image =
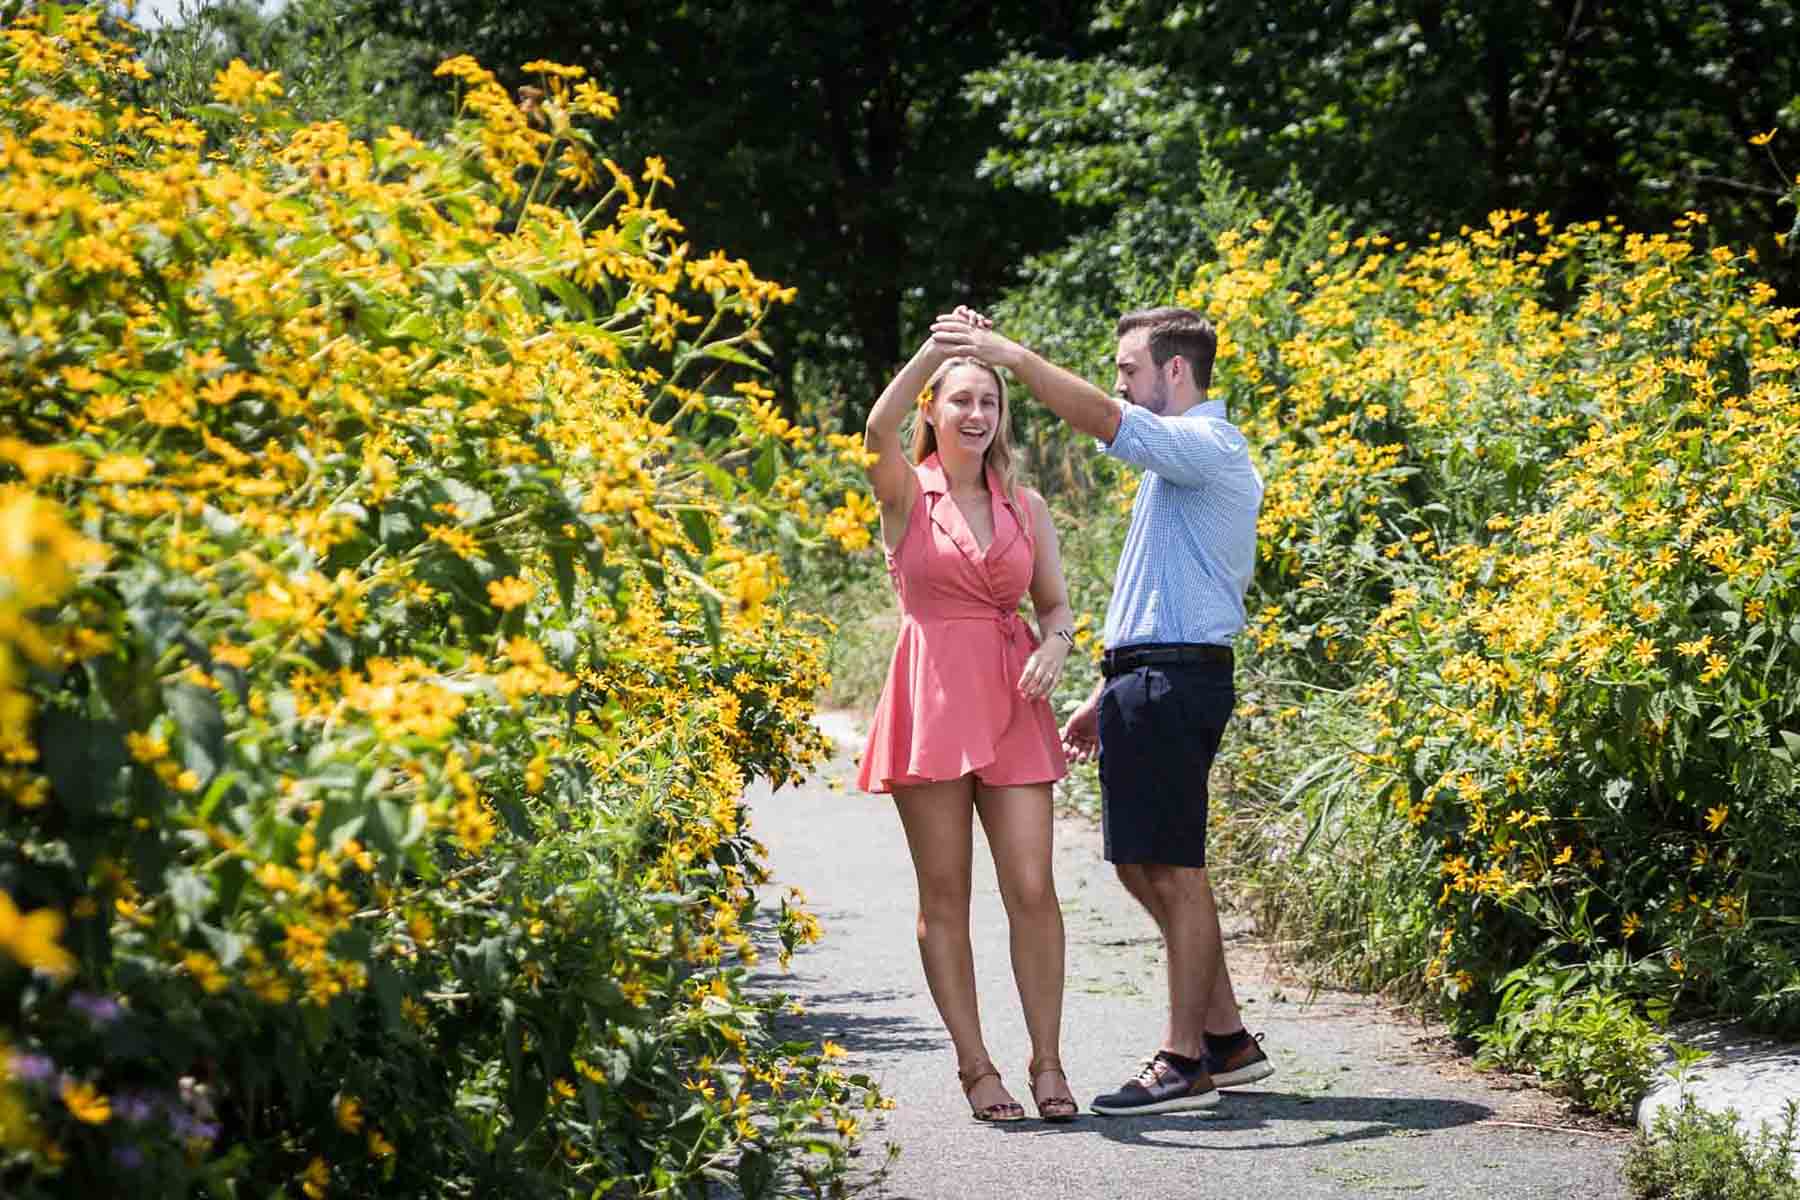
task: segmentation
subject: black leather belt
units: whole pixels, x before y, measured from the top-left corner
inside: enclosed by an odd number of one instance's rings
[[[1209,664],[1231,666],[1234,661],[1232,648],[1224,645],[1194,643],[1190,644],[1155,644],[1127,646],[1104,652],[1101,663],[1103,675],[1108,678],[1146,666],[1183,664],[1190,665]]]

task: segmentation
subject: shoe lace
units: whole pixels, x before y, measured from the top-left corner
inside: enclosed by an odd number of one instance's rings
[[[1159,1057],[1152,1056],[1141,1063],[1139,1072],[1135,1079],[1136,1083],[1147,1090],[1157,1084],[1165,1073],[1170,1070],[1172,1066]]]

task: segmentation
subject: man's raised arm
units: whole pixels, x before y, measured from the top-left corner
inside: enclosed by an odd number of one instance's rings
[[[1009,369],[1029,390],[1035,398],[1076,430],[1111,444],[1119,429],[1124,405],[1091,383],[987,327],[953,315],[939,318],[932,326],[933,340],[951,354],[966,354]]]

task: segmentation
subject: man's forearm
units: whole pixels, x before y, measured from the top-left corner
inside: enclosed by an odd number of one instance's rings
[[[1121,420],[1121,404],[1088,381],[1048,361],[1033,351],[1015,343],[1015,348],[1004,364],[1023,382],[1037,400],[1078,431],[1110,444],[1116,436]]]

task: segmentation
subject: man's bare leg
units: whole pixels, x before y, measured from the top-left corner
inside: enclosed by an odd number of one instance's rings
[[[1218,1036],[1234,1033],[1243,1028],[1242,1013],[1237,1001],[1222,948],[1222,938],[1215,934],[1215,943],[1218,947],[1214,976],[1204,1020],[1204,1031]],[[1163,896],[1151,883],[1149,872],[1163,868],[1138,864],[1116,864],[1116,872],[1127,890],[1153,918],[1164,941],[1167,954],[1170,940],[1167,909]],[[1171,957],[1171,1022],[1165,1031],[1165,1048],[1181,1052],[1174,1044],[1173,1005],[1174,982]],[[1217,921],[1215,908],[1213,922],[1216,931]],[[1210,903],[1211,892],[1208,884],[1207,892]]]

